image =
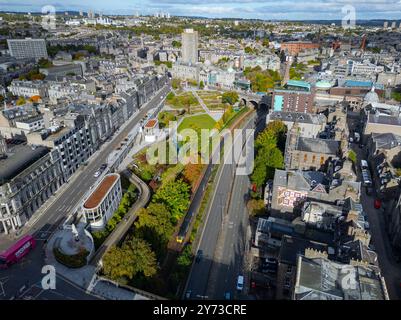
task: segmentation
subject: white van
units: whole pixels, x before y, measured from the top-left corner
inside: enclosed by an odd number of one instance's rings
[[[361,160],[361,169],[363,170],[364,169],[368,169],[369,168],[368,164],[366,160]]]
[[[237,281],[237,289],[238,291],[242,291],[243,289],[244,281],[244,277],[241,275],[239,275]]]

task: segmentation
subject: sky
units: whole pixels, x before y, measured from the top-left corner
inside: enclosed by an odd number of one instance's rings
[[[172,15],[187,16],[198,16],[214,18],[252,18],[270,20],[340,20],[348,13],[342,9],[349,4],[355,8],[356,19],[401,19],[401,0],[273,0],[90,0],[30,0],[0,0],[0,11],[9,11],[40,12],[43,6],[52,5],[59,11],[73,10],[78,11],[87,11],[91,10],[105,14],[133,14],[137,12],[146,15],[158,12],[168,12]]]

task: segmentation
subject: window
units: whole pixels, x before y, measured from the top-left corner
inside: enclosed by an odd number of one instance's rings
[[[307,162],[308,157],[307,154],[304,154],[304,160],[302,161]]]
[[[312,163],[315,163],[316,157],[314,154],[312,158]]]
[[[321,156],[320,160],[320,164],[323,165],[325,161],[324,158],[324,156]]]

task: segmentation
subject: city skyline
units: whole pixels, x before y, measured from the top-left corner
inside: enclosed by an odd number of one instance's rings
[[[163,0],[159,1],[153,0],[138,1],[118,0],[114,1],[112,5],[107,1],[101,0],[96,2],[96,9],[92,2],[71,0],[63,2],[50,2],[45,0],[23,1],[6,1],[0,1],[1,11],[30,12],[40,12],[42,7],[48,5],[53,5],[57,11],[87,11],[93,10],[107,14],[125,15],[129,12],[137,12],[144,15],[151,15],[157,12],[168,12],[173,15],[182,16],[200,16],[210,18],[244,18],[249,19],[253,18],[266,20],[341,20],[344,15],[342,11],[344,6],[351,5],[355,7],[357,19],[399,19],[401,15],[401,1],[393,0],[333,1],[314,0],[307,2],[296,0],[288,0],[279,2],[270,0],[265,1],[259,0],[226,0],[220,1],[214,0],[208,1],[204,0],[196,1],[172,0]]]

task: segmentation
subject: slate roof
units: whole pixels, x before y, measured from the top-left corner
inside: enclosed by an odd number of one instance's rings
[[[340,148],[340,143],[339,141],[323,139],[313,138],[299,137],[298,139],[297,150],[308,152],[327,154],[336,155],[338,152]]]

